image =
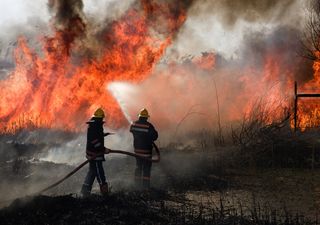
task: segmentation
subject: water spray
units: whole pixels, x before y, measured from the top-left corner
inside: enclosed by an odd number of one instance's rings
[[[132,120],[128,112],[127,104],[124,102],[120,96],[120,93],[124,91],[131,91],[130,88],[129,84],[122,83],[116,82],[112,82],[114,83],[109,84],[107,88],[112,94],[118,102],[121,109],[125,117],[130,124],[132,123]],[[159,149],[155,143],[153,143],[153,147],[154,147],[156,152],[156,156],[155,158],[151,158],[147,157],[134,153],[126,151],[120,150],[115,150],[109,149],[103,154],[122,154],[134,157],[153,162],[159,162],[160,160],[160,153]],[[63,178],[51,185],[43,189],[36,194],[38,194],[42,193],[46,191],[55,187],[70,177],[74,174],[80,169],[87,164],[90,160],[94,160],[95,157],[88,159],[82,163],[72,171]],[[114,133],[110,133],[108,134],[112,134]]]
[[[131,124],[133,120],[132,120],[130,115],[128,111],[127,105],[123,100],[120,95],[120,93],[124,91],[128,91],[130,87],[129,84],[122,83],[118,82],[114,82],[110,84],[109,84],[107,88],[108,90],[114,97],[117,101],[123,114],[127,120],[129,124]]]

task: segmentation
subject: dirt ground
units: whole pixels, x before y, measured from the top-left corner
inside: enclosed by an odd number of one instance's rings
[[[278,209],[284,213],[289,212],[292,214],[299,214],[311,218],[315,218],[319,215],[320,209],[320,170],[290,169],[277,169],[251,170],[247,169],[242,171],[236,170],[229,170],[223,177],[229,184],[228,188],[221,191],[187,191],[186,197],[194,201],[207,201],[216,203],[217,205],[221,199],[225,205],[232,207],[241,208],[249,213],[252,208],[257,207],[263,209],[274,210]]]
[[[152,177],[152,189],[157,199],[160,198],[156,205],[163,204],[167,207],[174,209],[182,205],[186,205],[197,211],[202,207],[210,209],[221,210],[221,207],[235,211],[240,214],[252,215],[254,210],[260,210],[262,215],[277,211],[277,216],[285,218],[287,214],[294,215],[300,215],[306,218],[315,219],[320,211],[320,170],[302,169],[241,169],[216,167],[216,161],[212,161],[214,155],[209,156],[205,152],[185,151],[163,151],[162,160],[159,164],[153,164]],[[16,208],[17,201],[12,201],[17,198],[23,199],[27,195],[31,195],[59,179],[75,167],[70,165],[41,161],[34,158],[21,161],[17,171],[15,160],[1,161],[0,172],[2,180],[0,187],[0,202],[2,209],[0,213],[8,214],[8,209]],[[137,200],[142,193],[137,194],[133,184],[133,174],[136,160],[130,157],[109,156],[105,163],[105,171],[110,185],[113,198],[118,201],[125,192],[124,202],[128,198]],[[82,183],[88,167],[84,167],[72,177],[57,187],[45,193],[44,196],[35,198],[43,204],[42,200],[48,198],[50,202],[57,198],[71,202],[84,200],[77,200]],[[94,198],[99,198],[99,189],[96,183],[93,189]],[[28,197],[28,202],[33,202],[33,197]],[[80,205],[86,203],[80,201]]]
[[[288,209],[297,210],[312,215],[319,209],[320,181],[320,170],[297,169],[225,169],[217,174],[215,170],[208,167],[208,158],[202,157],[202,154],[194,152],[177,152],[173,153],[167,152],[163,154],[161,163],[153,165],[152,186],[158,189],[181,193],[191,196],[203,195],[220,199],[220,196],[227,199],[231,198],[233,201],[250,202],[256,201],[258,203],[269,204],[276,207],[288,207]],[[30,194],[59,179],[74,168],[74,166],[38,161],[27,161],[17,173],[13,173],[14,162],[10,162],[3,163],[0,169],[3,180],[0,187],[1,199],[5,200],[9,196],[23,196],[23,192]],[[135,160],[128,157],[117,157],[108,159],[105,163],[105,168],[107,177],[114,192],[132,189],[133,183],[132,183]],[[73,193],[78,193],[87,169],[86,167],[59,186],[48,193],[57,195]],[[98,191],[97,184],[93,191]]]

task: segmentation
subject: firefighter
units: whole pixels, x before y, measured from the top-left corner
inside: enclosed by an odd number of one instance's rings
[[[89,170],[87,174],[81,190],[81,194],[85,197],[90,195],[93,183],[96,177],[100,187],[101,194],[105,196],[108,192],[108,182],[107,184],[102,162],[105,161],[104,154],[109,152],[108,148],[104,147],[104,137],[110,133],[104,133],[103,128],[104,121],[103,120],[105,116],[103,109],[99,108],[94,112],[93,117],[87,122],[88,126],[87,134],[86,155],[87,159],[91,159],[89,163]]]
[[[138,120],[132,123],[130,127],[130,132],[132,132],[134,139],[134,149],[135,153],[148,158],[151,160],[140,159],[142,158],[136,158],[135,181],[137,187],[140,187],[142,183],[144,189],[150,189],[150,180],[152,161],[151,162],[152,154],[153,143],[158,137],[158,133],[152,124],[147,121],[150,116],[146,109],[141,109]]]

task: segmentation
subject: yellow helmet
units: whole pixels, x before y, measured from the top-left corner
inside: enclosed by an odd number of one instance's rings
[[[94,113],[94,115],[93,116],[97,118],[104,118],[105,116],[105,114],[102,108],[98,108]]]
[[[139,116],[140,117],[146,118],[150,117],[148,112],[147,109],[144,108],[140,111]]]

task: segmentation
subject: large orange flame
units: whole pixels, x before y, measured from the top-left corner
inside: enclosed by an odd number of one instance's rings
[[[142,0],[141,6],[129,9],[124,16],[110,24],[100,35],[99,45],[93,54],[88,53],[82,48],[85,48],[84,40],[88,38],[85,32],[87,26],[78,18],[74,18],[69,22],[69,26],[62,30],[57,30],[52,37],[42,37],[42,49],[40,53],[28,46],[28,41],[22,37],[18,40],[18,46],[14,52],[16,66],[15,70],[8,75],[7,79],[0,81],[0,116],[1,132],[15,132],[21,128],[44,127],[72,130],[82,129],[84,121],[89,117],[96,108],[102,106],[107,112],[106,120],[109,126],[118,127],[126,122],[116,102],[106,90],[107,84],[113,81],[123,81],[138,82],[146,78],[150,73],[163,54],[166,48],[171,42],[174,35],[184,22],[186,18],[186,14],[182,7],[167,3],[158,3]],[[161,27],[157,24],[161,19]]]
[[[124,14],[120,19],[109,24],[101,30],[93,34],[87,31],[91,26],[78,17],[72,18],[65,27],[56,30],[52,36],[41,37],[41,51],[31,48],[24,37],[20,38],[14,54],[16,66],[14,71],[9,74],[5,80],[0,81],[0,132],[15,132],[22,128],[44,127],[76,131],[84,127],[84,122],[96,108],[101,106],[106,110],[108,126],[118,127],[127,123],[116,101],[106,90],[107,85],[114,81],[140,82],[147,78],[161,58],[178,30],[186,20],[185,1],[156,1],[140,0],[140,5],[135,5]],[[162,76],[156,90],[163,91],[161,87],[168,87],[167,80],[171,81],[177,102],[187,102],[191,106],[197,106],[197,112],[210,111],[201,117],[203,124],[209,124],[217,111],[214,96],[218,93],[220,102],[221,118],[225,121],[232,121],[241,120],[244,114],[250,114],[254,110],[263,110],[263,119],[266,124],[282,119],[284,109],[292,109],[294,75],[299,64],[290,58],[290,62],[286,62],[285,49],[272,48],[263,54],[262,65],[257,66],[254,61],[245,66],[240,66],[241,71],[230,67],[216,69],[216,56],[211,53],[206,53],[189,61],[189,65],[170,62],[165,70],[158,72],[160,74],[175,74],[175,76]],[[320,125],[320,100],[312,100],[310,104],[300,100],[298,114],[298,125],[302,128]],[[160,104],[163,109],[175,109],[169,119],[167,115],[156,115],[163,124],[175,124],[182,119],[190,107],[178,104],[172,108],[171,95],[163,95],[158,103],[146,102],[146,106]],[[314,66],[314,79],[303,86],[300,91],[309,90],[320,85],[320,61],[315,61]],[[217,82],[220,92],[215,94],[214,82]],[[203,108],[198,105],[201,98],[207,98],[202,101]],[[204,79],[200,80],[195,74],[202,74]],[[257,103],[262,107],[257,109]],[[174,83],[179,83],[177,88]]]

